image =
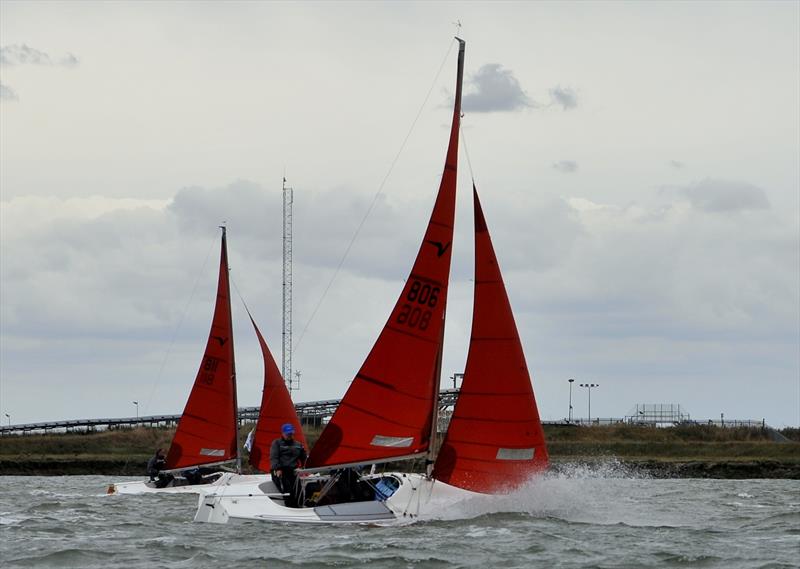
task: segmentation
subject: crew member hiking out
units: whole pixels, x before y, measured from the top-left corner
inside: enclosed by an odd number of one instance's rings
[[[298,507],[297,500],[296,475],[295,470],[303,465],[307,457],[306,450],[302,444],[294,439],[295,430],[292,424],[286,423],[281,428],[282,436],[272,442],[270,450],[270,459],[272,480],[281,493],[290,494],[285,500],[285,505],[289,507]]]

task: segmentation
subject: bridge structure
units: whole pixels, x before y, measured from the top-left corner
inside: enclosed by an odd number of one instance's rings
[[[134,428],[139,426],[156,427],[171,427],[177,425],[181,415],[157,415],[133,417],[85,419],[6,425],[0,427],[0,435],[36,433],[92,431],[125,428]],[[328,421],[340,403],[340,399],[331,399],[294,404],[302,425],[321,425]],[[441,390],[439,397],[439,405],[442,417],[448,417],[457,399],[459,389]],[[240,407],[238,412],[240,423],[257,422],[260,406]]]
[[[671,407],[652,405],[638,405],[635,413],[630,412],[628,416],[603,418],[595,417],[588,419],[577,418],[552,421],[541,421],[545,425],[556,425],[580,427],[625,424],[644,426],[663,426],[683,424],[706,425],[727,428],[741,427],[754,428],[769,428],[764,419],[728,419],[723,417],[713,420],[702,420],[692,419],[678,406]],[[110,429],[133,428],[140,426],[155,427],[172,427],[177,425],[181,415],[153,415],[134,417],[86,419],[4,425],[0,427],[0,435],[20,435],[32,433],[100,431]],[[321,426],[329,420],[340,403],[340,399],[295,403],[296,410],[301,422],[304,426]],[[459,393],[459,389],[446,389],[439,393],[439,432],[445,432]],[[258,418],[260,406],[239,408],[239,420],[243,423],[255,423]]]

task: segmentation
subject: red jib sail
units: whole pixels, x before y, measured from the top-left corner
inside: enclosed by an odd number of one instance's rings
[[[547,449],[528,370],[515,322],[476,190],[473,185],[475,217],[475,281],[473,319],[470,346],[463,382],[448,430],[434,467],[433,475],[437,480],[472,491],[487,493],[509,491],[525,482],[532,474],[545,468],[548,462]]]
[[[261,333],[251,315],[250,317],[260,344],[264,363],[264,383],[260,411],[249,459],[250,464],[255,468],[264,472],[270,472],[270,449],[272,441],[281,436],[281,428],[283,424],[290,423],[296,428],[294,438],[305,446],[306,444],[302,429],[289,393],[282,376],[270,351]]]
[[[458,144],[464,53],[464,42],[460,43],[454,112],[445,166],[433,212],[413,267],[395,307],[371,351],[331,419],[312,450],[306,466],[310,468],[376,462],[427,452],[430,443],[433,408],[438,392],[440,354],[444,331],[444,319],[451,259],[455,204]]]
[[[178,469],[227,461],[237,458],[237,412],[234,359],[226,237],[223,227],[219,276],[216,303],[212,324],[204,355],[190,395],[168,452],[165,469]]]

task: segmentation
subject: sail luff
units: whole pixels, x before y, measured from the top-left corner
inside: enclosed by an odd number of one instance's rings
[[[452,253],[460,115],[461,85],[463,78],[463,40],[458,40],[460,44],[456,96],[453,119],[442,177],[432,213],[415,261],[396,304],[373,347],[330,421],[321,434],[307,461],[307,468],[335,467],[345,464],[379,462],[397,457],[428,453],[435,425],[436,391],[438,387],[445,311]]]
[[[234,460],[237,454],[238,442],[236,436],[236,406],[233,362],[232,329],[230,311],[230,293],[227,264],[226,238],[223,230],[215,307],[205,351],[191,391],[168,452],[166,460],[166,469],[175,470]]]
[[[264,381],[258,421],[256,425],[253,443],[250,453],[249,462],[255,468],[264,472],[270,472],[270,461],[269,452],[272,441],[281,436],[281,425],[291,423],[295,428],[295,439],[305,446],[306,442],[298,416],[281,373],[261,333],[251,314],[250,318],[261,348],[264,367]]]
[[[475,216],[475,289],[470,347],[460,392],[449,427],[433,470],[433,478],[449,484],[477,492],[492,493],[508,491],[526,482],[533,474],[547,467],[548,455],[531,381],[518,332],[476,189],[473,184]]]
[[[459,44],[457,71],[456,90],[454,104],[454,110],[445,168],[452,168],[455,179],[457,171],[458,145],[461,115],[461,107],[465,53],[465,40],[455,37]],[[433,407],[431,421],[431,430],[426,469],[426,474],[431,475],[437,452],[438,422],[439,409],[438,404],[441,380],[441,370],[443,358],[444,339],[446,315],[446,301],[442,316],[443,320],[434,381]]]
[[[236,457],[236,472],[241,475],[242,469],[242,460],[239,433],[238,400],[236,381],[235,352],[234,345],[234,336],[231,332],[230,339],[231,376],[233,403],[233,424],[235,425]],[[222,230],[222,252],[224,271],[224,279],[226,284],[226,288],[230,293],[230,269],[228,260],[227,241],[227,230],[226,226],[219,226]],[[229,330],[233,331],[231,299],[228,293],[227,300],[227,306],[228,324]]]

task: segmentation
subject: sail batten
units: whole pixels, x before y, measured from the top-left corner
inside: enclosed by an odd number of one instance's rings
[[[433,477],[442,482],[477,492],[492,493],[508,491],[524,483],[535,473],[545,468],[548,461],[546,446],[530,377],[513,315],[476,189],[473,185],[475,220],[475,283],[470,347],[459,397],[453,412],[448,431],[433,470]]]
[[[394,460],[401,456],[427,453],[430,447],[436,407],[444,329],[444,321],[451,264],[456,192],[456,181],[463,71],[464,43],[459,39],[460,45],[452,123],[443,172],[431,215],[414,263],[400,295],[373,347],[351,384],[342,401],[312,450],[307,463],[307,468],[339,467],[350,464],[368,464]],[[371,444],[375,441],[402,441],[403,446],[387,446]]]

